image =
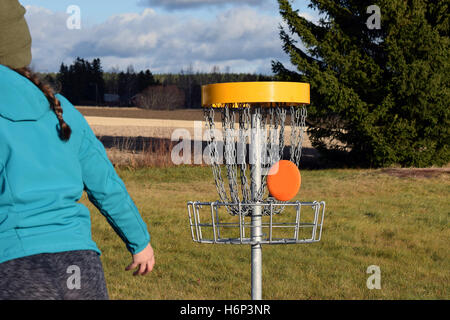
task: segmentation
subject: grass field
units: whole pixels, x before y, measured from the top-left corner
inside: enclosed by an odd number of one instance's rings
[[[427,178],[397,177],[381,170],[302,170],[302,188],[297,199],[304,201],[323,200],[327,203],[322,239],[319,243],[303,245],[263,246],[263,299],[450,299],[450,258],[449,249],[450,181],[448,172]],[[92,210],[92,230],[94,239],[103,253],[102,258],[111,299],[250,299],[250,246],[196,244],[191,239],[186,204],[190,200],[214,201],[218,199],[210,167],[180,167],[135,169],[117,168],[144,219],[148,223],[156,258],[156,266],[152,273],[144,277],[134,277],[123,269],[132,261],[124,245],[105,220],[84,196],[81,201]],[[369,275],[365,272],[371,264],[381,268],[381,290],[369,290],[365,284]]]

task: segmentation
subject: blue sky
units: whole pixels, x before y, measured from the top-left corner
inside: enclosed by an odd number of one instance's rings
[[[276,0],[133,0],[129,1],[111,0],[43,0],[39,1],[19,0],[27,9],[26,17],[33,37],[33,59],[32,66],[39,71],[57,71],[61,62],[70,63],[78,56],[88,59],[100,57],[105,71],[113,69],[125,70],[131,64],[135,70],[148,69],[155,73],[171,72],[175,73],[192,66],[195,71],[209,72],[213,66],[218,66],[222,70],[228,69],[232,72],[271,73],[270,64],[272,60],[278,60],[289,65],[289,60],[282,50],[278,32],[281,21]],[[81,15],[81,28],[76,30],[68,30],[66,22],[69,17],[66,9],[72,5],[79,6]],[[313,20],[317,19],[317,15],[307,8],[308,1],[296,0],[292,4],[303,15]]]

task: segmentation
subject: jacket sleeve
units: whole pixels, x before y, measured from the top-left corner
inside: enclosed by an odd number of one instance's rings
[[[79,152],[79,159],[81,166],[84,189],[93,205],[98,209],[121,239],[124,241],[128,250],[133,254],[138,253],[146,247],[150,240],[150,236],[146,225],[140,215],[123,182],[116,172],[106,153],[104,146],[97,138],[84,117],[80,114],[82,123],[83,135]]]

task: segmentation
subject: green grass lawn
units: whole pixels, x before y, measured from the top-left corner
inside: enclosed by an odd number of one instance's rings
[[[450,182],[448,176],[429,178],[399,178],[385,174],[378,170],[302,170],[302,187],[296,200],[306,201],[325,200],[327,205],[321,242],[312,244],[263,246],[263,299],[450,299],[450,257],[449,248]],[[149,227],[156,258],[156,264],[153,272],[144,277],[134,277],[123,269],[131,262],[131,256],[120,239],[84,195],[81,201],[91,209],[93,237],[102,251],[102,260],[111,299],[250,299],[250,246],[197,244],[192,241],[186,205],[188,201],[214,201],[218,199],[211,171],[209,167],[174,167],[172,168],[116,169]],[[381,268],[381,289],[369,290],[365,284],[369,275],[365,272],[371,264]]]

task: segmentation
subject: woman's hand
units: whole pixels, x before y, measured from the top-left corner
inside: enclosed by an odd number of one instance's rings
[[[155,261],[153,249],[149,243],[145,249],[144,249],[138,253],[133,255],[133,262],[128,266],[127,266],[125,270],[128,271],[134,269],[138,267],[138,268],[133,274],[134,276],[139,275],[144,275],[151,271],[152,271],[153,267],[154,267]]]

